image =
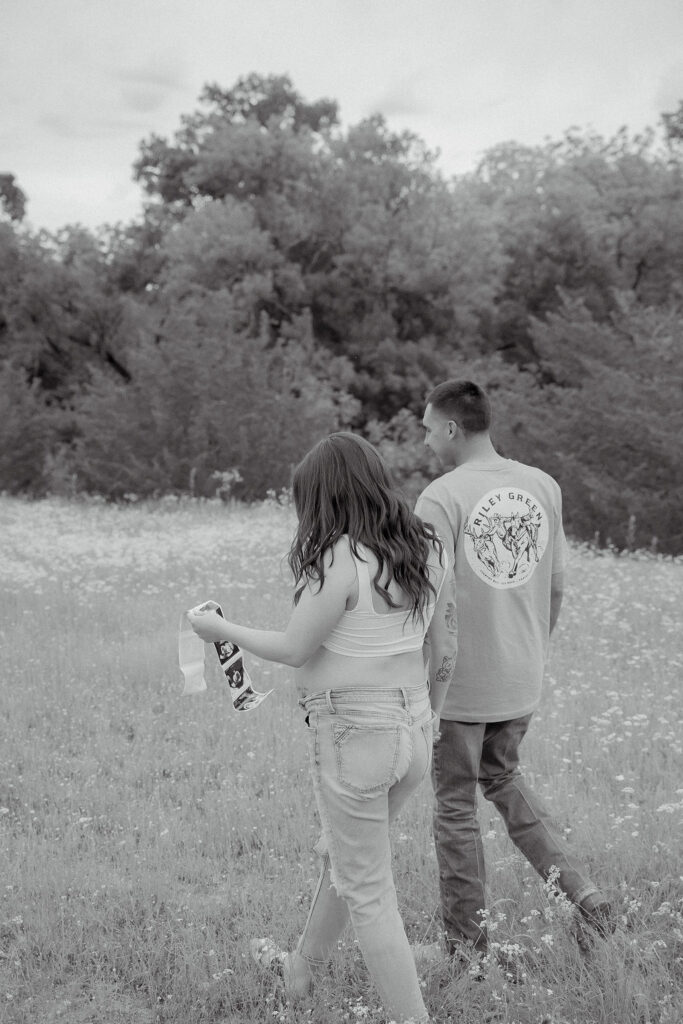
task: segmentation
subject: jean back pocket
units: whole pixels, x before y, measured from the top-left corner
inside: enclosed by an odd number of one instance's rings
[[[379,726],[340,724],[333,727],[333,735],[337,769],[337,779],[340,784],[359,794],[368,795],[387,789],[396,781],[400,752],[402,732],[408,733],[402,725]]]

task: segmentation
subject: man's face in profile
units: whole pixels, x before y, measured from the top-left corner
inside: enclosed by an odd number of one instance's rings
[[[441,464],[445,466],[451,466],[455,464],[455,454],[453,444],[454,433],[456,428],[454,422],[447,419],[445,415],[435,410],[430,402],[426,408],[422,423],[425,430],[424,444],[434,453]]]

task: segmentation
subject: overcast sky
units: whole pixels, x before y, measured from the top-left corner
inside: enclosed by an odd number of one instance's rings
[[[575,125],[609,135],[625,124],[634,132],[657,124],[661,112],[675,109],[683,95],[683,0],[0,0],[0,172],[12,172],[29,199],[28,216],[32,226],[53,229],[75,221],[90,226],[134,218],[141,211],[142,193],[130,176],[140,141],[152,132],[171,137],[182,114],[194,111],[203,84],[213,81],[226,88],[247,73],[289,74],[304,99],[337,99],[345,127],[376,111],[385,114],[393,130],[411,129],[441,153],[440,165],[447,174],[469,171],[488,147],[509,139],[534,145]]]

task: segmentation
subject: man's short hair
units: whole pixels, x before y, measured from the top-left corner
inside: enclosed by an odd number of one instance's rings
[[[490,403],[485,391],[473,381],[453,379],[442,383],[435,387],[428,396],[427,403],[432,405],[434,410],[452,420],[467,434],[483,433],[489,429],[491,421]]]

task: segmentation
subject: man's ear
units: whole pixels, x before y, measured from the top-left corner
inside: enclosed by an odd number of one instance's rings
[[[448,422],[448,435],[449,439],[453,439],[456,435],[458,430],[457,422],[450,420]]]

